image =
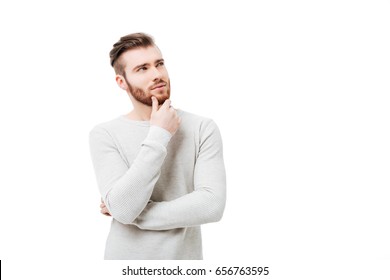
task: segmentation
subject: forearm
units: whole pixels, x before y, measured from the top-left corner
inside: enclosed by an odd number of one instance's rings
[[[150,202],[134,222],[139,228],[147,230],[167,230],[177,228],[199,226],[199,225],[219,221],[222,217],[225,205],[226,196],[224,191],[218,193],[214,192],[212,188],[205,186],[191,193],[174,200],[165,202]]]
[[[153,191],[155,185],[160,175],[160,170],[166,155],[166,146],[170,138],[159,128],[151,128],[146,138],[142,143],[137,155],[133,162],[128,167],[120,160],[106,155],[115,153],[106,151],[112,148],[99,142],[102,149],[95,148],[96,154],[94,158],[95,171],[97,175],[99,188],[104,202],[113,218],[124,224],[130,224],[140,214],[147,204]]]
[[[219,131],[214,122],[210,122],[209,125],[205,126],[200,139],[200,150],[196,160],[194,172],[194,191],[174,200],[161,202],[152,202],[148,204],[144,210],[133,223],[142,229],[155,230],[164,230],[177,228],[197,226],[202,224],[219,221],[223,214],[226,198],[226,177],[223,158],[222,146],[222,142]]]
[[[155,147],[141,147],[139,155],[124,175],[124,176],[111,185],[108,191],[103,198],[103,199],[113,218],[124,224],[132,223],[136,217],[140,214],[147,204],[153,191],[154,186],[160,175],[160,171],[161,165],[165,156],[164,152]],[[143,158],[147,156],[150,160]]]

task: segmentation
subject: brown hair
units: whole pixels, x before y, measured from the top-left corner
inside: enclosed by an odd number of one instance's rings
[[[109,52],[111,65],[114,69],[116,74],[124,75],[124,68],[126,66],[119,62],[119,58],[121,54],[128,50],[144,47],[154,46],[155,45],[154,41],[152,37],[144,33],[134,33],[121,37],[120,40],[113,45],[113,49]]]

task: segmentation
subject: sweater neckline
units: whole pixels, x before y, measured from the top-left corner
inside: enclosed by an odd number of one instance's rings
[[[126,115],[120,115],[118,118],[118,119],[123,121],[129,123],[136,125],[145,126],[150,126],[150,122],[149,120],[145,121],[141,121],[129,119]],[[183,112],[182,110],[176,108],[178,116],[181,116]]]

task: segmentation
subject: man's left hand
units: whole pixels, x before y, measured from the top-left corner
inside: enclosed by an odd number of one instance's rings
[[[103,214],[107,216],[111,216],[111,215],[104,202],[103,203],[103,199],[101,199],[101,203],[100,205],[101,211],[99,211]]]

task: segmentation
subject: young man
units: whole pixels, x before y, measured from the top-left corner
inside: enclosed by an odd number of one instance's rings
[[[161,52],[150,36],[142,33],[136,33],[122,37],[113,47],[110,53],[111,64],[116,72],[115,78],[118,86],[127,92],[133,105],[133,110],[110,121],[95,126],[90,133],[90,143],[91,155],[102,200],[102,213],[113,217],[105,251],[105,259],[202,259],[201,224],[219,221],[223,214],[226,196],[226,186],[221,137],[217,126],[212,120],[172,108],[170,98],[170,81]]]

